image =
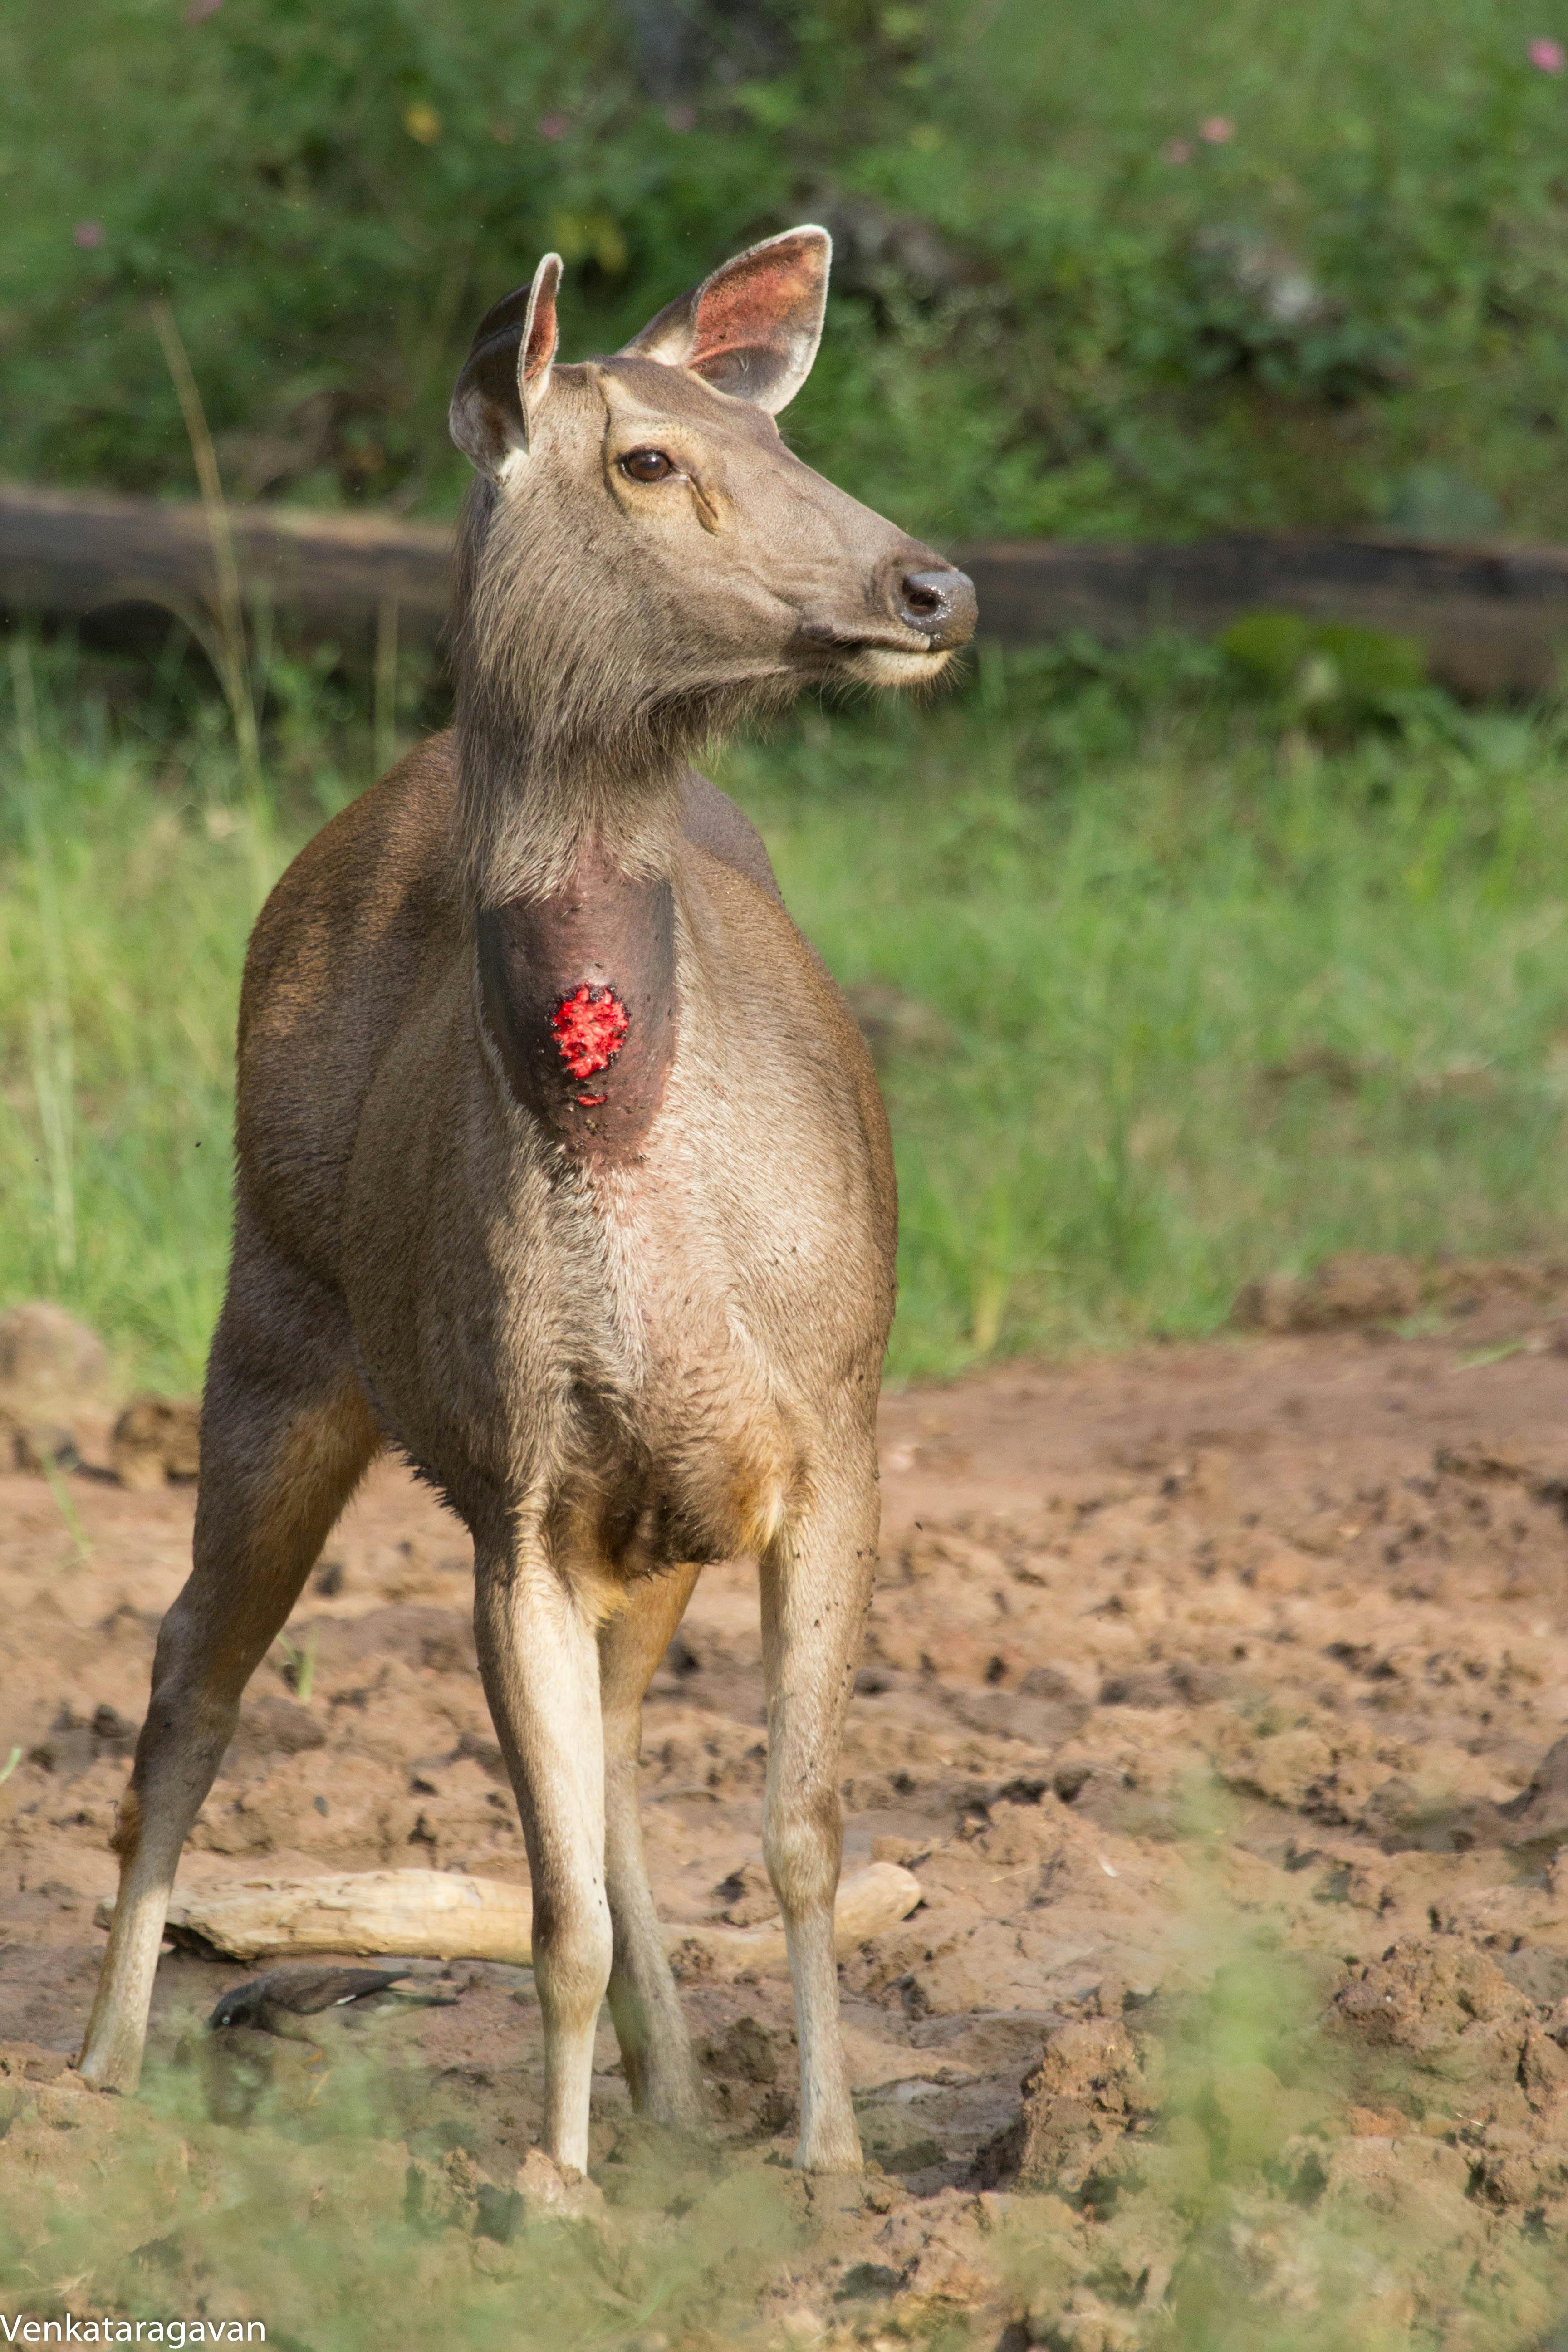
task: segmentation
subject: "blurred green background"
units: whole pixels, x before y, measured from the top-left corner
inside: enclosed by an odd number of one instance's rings
[[[1568,537],[1568,70],[1539,0],[1322,0],[1312,9],[1201,0],[682,0],[537,7],[395,0],[85,0],[70,14],[12,3],[0,19],[0,473],[189,497],[193,459],[152,308],[166,299],[189,352],[231,497],[450,515],[467,476],[444,431],[448,388],[479,313],[553,244],[567,257],[566,352],[611,347],[730,250],[802,216],[833,226],[838,258],[822,358],[784,423],[803,454],[915,531],[1160,537],[1243,525]],[[1539,1252],[1568,1229],[1561,1128],[1568,1061],[1563,709],[1461,709],[1397,641],[1251,615],[1223,642],[983,651],[935,707],[806,705],[766,741],[732,747],[719,772],[765,829],[796,912],[847,986],[873,992],[905,1216],[894,1375],[942,1372],[996,1352],[1216,1329],[1247,1279],[1341,1250]],[[233,1013],[245,934],[269,883],[311,829],[443,711],[439,686],[412,655],[377,691],[353,648],[297,645],[258,625],[225,698],[177,623],[139,664],[14,634],[0,709],[0,1296],[58,1295],[101,1325],[129,1375],[197,1382],[226,1255]]]
[[[1248,523],[1568,535],[1562,451],[1568,314],[1567,77],[1541,0],[80,0],[68,11],[9,0],[0,27],[0,473],[183,492],[191,478],[184,432],[146,306],[167,295],[180,321],[235,490],[326,503],[370,500],[445,514],[464,478],[442,428],[450,380],[478,315],[554,244],[567,259],[567,356],[612,346],[729,250],[803,216],[826,220],[839,243],[824,358],[791,423],[803,452],[921,533],[1167,536]]]
[[[894,1377],[946,1372],[996,1353],[1203,1334],[1224,1326],[1243,1282],[1346,1249],[1508,1254],[1555,1246],[1568,1226],[1563,1117],[1568,1099],[1568,714],[1459,709],[1431,688],[1301,711],[1220,650],[1167,639],[1120,656],[1084,644],[980,659],[946,702],[803,709],[768,740],[733,746],[713,771],[763,827],[792,908],[876,1032],[901,1182],[900,1305],[889,1365]],[[312,829],[375,772],[374,735],[353,686],[322,675],[331,652],[268,667],[262,784],[248,781],[220,700],[192,679],[159,688],[71,651],[15,644],[0,696],[0,1297],[60,1296],[109,1335],[128,1371],[185,1390],[198,1383],[226,1256],[234,1013],[246,935],[268,886]],[[415,731],[418,678],[405,677],[402,740]]]

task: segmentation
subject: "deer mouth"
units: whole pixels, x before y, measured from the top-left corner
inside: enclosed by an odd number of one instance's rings
[[[866,684],[900,687],[934,678],[944,667],[952,653],[969,642],[974,632],[978,612],[973,582],[961,571],[927,551],[906,546],[880,563],[869,585],[867,611],[851,622],[826,617],[802,619],[799,633],[807,643],[829,652],[839,672]]]
[[[815,650],[827,656],[832,668],[863,683],[883,686],[903,686],[935,677],[947,666],[952,648],[933,645],[929,637],[911,630],[853,630],[827,622],[803,623],[799,636]]]
[[[952,657],[951,650],[926,646],[895,646],[879,640],[862,641],[847,649],[843,666],[847,674],[856,680],[871,686],[902,688],[935,678],[947,666]]]

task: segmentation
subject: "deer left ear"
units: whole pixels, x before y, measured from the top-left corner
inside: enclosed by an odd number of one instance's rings
[[[648,358],[693,372],[716,390],[778,414],[800,390],[815,359],[822,331],[832,247],[827,230],[808,224],[766,240],[721,266],[695,289],[668,305],[623,350],[626,354]]]
[[[498,475],[510,454],[529,448],[531,421],[545,397],[558,341],[556,298],[563,269],[561,257],[552,252],[540,262],[530,286],[517,289],[484,315],[456,387],[449,408],[449,430],[454,442],[481,471]]]

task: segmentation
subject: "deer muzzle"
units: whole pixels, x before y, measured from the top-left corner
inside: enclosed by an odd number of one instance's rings
[[[899,569],[890,600],[894,616],[902,626],[923,636],[930,651],[950,651],[970,642],[977,623],[977,602],[973,583],[967,574],[949,564],[916,571]]]
[[[898,685],[939,674],[950,654],[968,642],[976,629],[977,604],[973,584],[967,575],[925,549],[906,547],[883,560],[870,576],[867,604],[856,618],[810,619],[802,624],[801,635],[807,641],[830,649],[848,674],[876,685]]]

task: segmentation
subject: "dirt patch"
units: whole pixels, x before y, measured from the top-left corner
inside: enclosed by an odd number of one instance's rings
[[[795,2051],[785,1979],[684,1985],[723,2161],[651,2156],[634,2124],[607,2023],[598,2049],[593,2174],[606,2203],[547,2223],[595,2246],[581,2338],[667,2347],[921,2339],[1110,2347],[1232,2341],[1238,2294],[1289,2340],[1527,2346],[1556,2324],[1568,2200],[1568,1452],[1563,1370],[1533,1293],[1488,1344],[1325,1330],[1051,1368],[1019,1366],[888,1400],[883,1419],[885,1560],[844,1755],[849,1861],[889,1857],[918,1870],[925,1906],[841,1968],[850,2060],[872,2171],[854,2190],[791,2179]],[[0,2205],[42,2231],[47,2167],[133,2126],[58,2068],[81,2032],[102,1939],[92,1913],[113,1882],[106,1845],[160,1618],[184,1573],[192,1490],[128,1491],[108,1478],[108,1418],[76,1428],[87,1468],[68,1477],[70,1517],[43,1476],[0,1477],[0,1745],[5,1942],[0,1948]],[[426,1493],[385,1465],[337,1532],[281,1645],[259,1673],[184,1868],[187,1881],[424,1864],[523,1879],[521,1836],[473,1667],[467,1538]],[[277,2195],[327,2225],[412,2231],[422,2277],[515,2293],[553,2192],[520,2179],[543,2093],[537,2009],[528,1971],[458,1965],[444,1979],[458,2002],[401,2016],[366,2041],[394,2112],[369,2132],[353,2197],[300,2159]],[[766,1916],[760,1845],[763,1717],[754,1576],[740,1566],[709,1572],[648,1697],[644,1811],[656,1894],[672,1920]],[[175,1953],[160,1969],[155,2043],[190,2103],[181,2142],[208,2191],[258,2116],[321,2117],[312,2053],[254,2034],[224,2075],[190,2021],[247,1971]],[[643,2325],[650,2212],[668,2216],[675,2178],[689,2244],[730,2195],[755,2195],[757,2266],[738,2316],[715,2284]],[[205,2222],[170,2228],[172,2276],[186,2277]],[[714,2221],[713,2281],[735,2273],[736,2223]],[[103,2292],[124,2295],[130,2244],[101,2252]]]
[[[1275,1333],[1326,1331],[1369,1326],[1396,1327],[1424,1315],[1468,1326],[1471,1343],[1505,1331],[1518,1346],[1563,1353],[1568,1348],[1568,1265],[1557,1259],[1483,1260],[1443,1259],[1426,1263],[1390,1255],[1347,1253],[1330,1257],[1307,1275],[1275,1274],[1245,1286],[1237,1297],[1234,1318],[1238,1328]]]

